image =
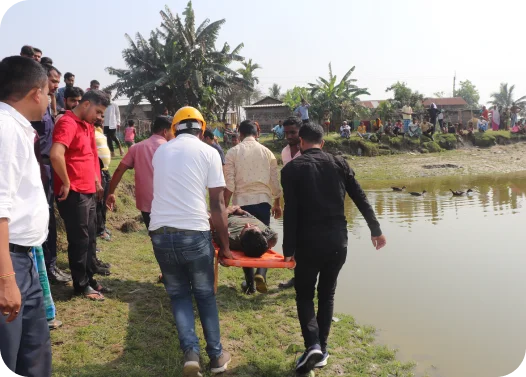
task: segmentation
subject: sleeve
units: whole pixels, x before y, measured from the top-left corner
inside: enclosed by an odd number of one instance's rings
[[[96,146],[95,132],[94,127],[91,132],[91,149],[92,147],[93,158],[95,173],[98,178],[99,183],[102,185],[101,168],[101,162],[99,161],[97,145]]]
[[[280,185],[279,179],[278,170],[277,160],[274,154],[269,150],[268,151],[268,152],[270,160],[270,183],[271,191],[273,199],[277,199],[281,197],[282,195],[282,191]]]
[[[236,188],[235,183],[235,162],[237,151],[235,148],[231,148],[226,154],[224,170],[225,174],[226,187],[230,192],[234,193]]]
[[[22,156],[22,149],[17,141],[14,125],[5,123],[0,123],[0,166],[2,166],[2,179],[0,179],[0,218],[5,218],[10,219],[15,194],[18,190],[21,181],[22,171],[21,161],[27,160],[28,156]]]
[[[74,120],[69,120],[69,117],[62,117],[55,125],[52,138],[54,143],[58,143],[62,144],[68,148],[73,140],[75,136],[77,126]]]
[[[346,191],[353,201],[365,219],[373,237],[382,236],[382,232],[374,211],[367,198],[365,193],[356,179],[354,171],[349,166],[347,162],[341,157],[337,156],[335,159],[337,163],[343,171],[345,182]]]
[[[128,151],[124,157],[121,161],[121,163],[128,167],[133,169],[134,167],[134,165],[135,151],[137,147],[135,144],[128,149]]]
[[[207,180],[207,187],[210,188],[225,187],[225,181],[223,173],[222,165],[221,160],[219,154],[214,152],[215,153],[210,153],[210,161]]]
[[[293,177],[294,170],[293,165],[289,164],[284,168],[282,169],[281,182],[283,189],[284,202],[283,233],[283,253],[285,257],[293,257],[296,251],[297,236],[297,232],[298,206],[299,208],[298,197],[296,194],[296,183]]]

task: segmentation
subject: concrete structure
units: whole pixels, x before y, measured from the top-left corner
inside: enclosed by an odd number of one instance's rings
[[[427,98],[423,101],[423,105],[427,108],[433,103],[435,103],[438,109],[453,110],[462,110],[468,107],[467,102],[463,98],[459,97],[455,97],[451,98]]]
[[[266,133],[270,132],[272,126],[277,125],[279,120],[283,120],[293,115],[289,107],[280,100],[268,96],[263,99],[253,104],[243,107],[246,113],[245,119],[253,120],[259,123],[262,132]]]

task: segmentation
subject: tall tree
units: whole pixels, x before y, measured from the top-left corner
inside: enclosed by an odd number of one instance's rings
[[[392,85],[386,89],[386,93],[387,92],[393,91],[393,98],[391,101],[393,106],[397,109],[401,109],[404,104],[409,104],[412,108],[414,112],[418,112],[423,111],[422,103],[424,99],[424,95],[417,91],[413,91],[412,89],[408,87],[406,83],[398,81],[398,82]]]
[[[242,61],[242,68],[237,69],[237,72],[251,85],[241,90],[241,94],[243,97],[243,104],[251,104],[256,97],[254,93],[256,84],[259,84],[259,78],[254,75],[255,71],[262,68],[259,64],[253,62],[251,58],[247,61]]]
[[[269,91],[269,96],[277,99],[281,99],[281,85],[280,87],[277,83],[273,83],[272,87],[269,88],[268,93]]]
[[[108,87],[116,90],[116,96],[127,96],[132,106],[146,98],[153,106],[157,113],[164,107],[175,113],[181,106],[189,105],[200,108],[207,116],[212,117],[219,107],[228,108],[228,100],[219,100],[231,93],[234,86],[251,87],[250,83],[229,67],[230,63],[244,60],[238,53],[244,47],[242,43],[232,50],[226,41],[219,50],[215,46],[224,19],[212,22],[207,19],[196,28],[194,11],[190,0],[183,13],[184,21],[177,13],[175,17],[167,6],[161,13],[162,20],[161,27],[151,32],[148,41],[138,32],[134,41],[126,34],[130,46],[123,51],[123,56],[128,69],[106,68],[109,73],[117,77],[117,81]]]
[[[522,109],[526,109],[526,96],[523,96],[517,99],[515,99],[514,91],[515,85],[508,87],[508,83],[500,83],[500,90],[491,94],[492,100],[488,103],[493,106],[497,106],[505,108],[510,108],[514,105]]]
[[[478,108],[479,106],[480,95],[475,85],[469,80],[465,80],[460,82],[460,89],[456,90],[455,96],[463,98],[467,102],[469,107],[474,108]]]
[[[292,112],[300,104],[302,99],[304,99],[310,103],[311,99],[310,90],[304,87],[295,86],[291,89],[287,90],[284,95],[282,100],[290,109]]]

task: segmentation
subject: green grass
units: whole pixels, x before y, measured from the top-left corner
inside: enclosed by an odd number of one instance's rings
[[[53,362],[53,375],[59,377],[122,377],[153,377],[182,376],[182,358],[169,300],[163,286],[156,282],[159,269],[154,257],[151,244],[143,225],[139,232],[124,234],[118,230],[123,222],[135,220],[138,214],[133,201],[133,174],[127,173],[117,192],[117,212],[109,214],[109,226],[113,233],[113,242],[100,241],[98,246],[102,248],[101,259],[112,264],[112,275],[99,281],[115,290],[102,304],[72,296],[72,288],[53,286],[53,294],[57,307],[57,318],[64,322],[63,328],[52,332]],[[302,339],[297,315],[293,290],[279,291],[276,284],[291,278],[292,272],[288,270],[271,270],[268,275],[270,293],[265,295],[245,296],[238,290],[243,277],[241,269],[221,267],[217,300],[219,309],[223,346],[234,356],[226,376],[253,377],[273,377],[294,376],[294,363],[302,349]],[[326,377],[341,376],[412,376],[413,364],[397,362],[395,351],[374,343],[374,328],[357,324],[351,316],[336,314],[342,320],[333,324],[330,340],[330,353],[329,366],[315,374]],[[64,236],[61,232],[60,243],[59,266],[67,269]],[[205,345],[201,327],[197,318],[196,330],[204,350]],[[209,361],[203,350],[201,356],[205,365]],[[111,163],[114,168],[119,161],[115,160]]]

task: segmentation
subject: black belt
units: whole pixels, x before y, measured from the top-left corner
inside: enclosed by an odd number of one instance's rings
[[[170,234],[184,232],[189,235],[197,233],[201,233],[200,231],[190,230],[181,229],[172,227],[162,227],[160,228],[149,232],[150,235],[166,234]]]
[[[9,243],[9,251],[15,253],[27,253],[31,251],[32,247],[18,245]]]

